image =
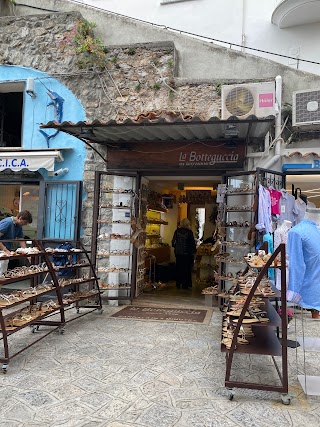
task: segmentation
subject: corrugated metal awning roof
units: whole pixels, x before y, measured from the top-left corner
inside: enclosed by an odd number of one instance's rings
[[[320,149],[310,148],[295,148],[293,149],[285,149],[283,152],[283,156],[291,158],[295,156],[302,158],[306,158],[310,156],[316,157],[320,158]]]
[[[232,117],[227,120],[221,120],[217,117],[213,117],[206,121],[194,116],[184,116],[173,113],[159,115],[150,113],[146,115],[140,115],[135,119],[129,119],[119,122],[114,120],[106,121],[93,120],[92,122],[81,121],[77,123],[69,122],[58,123],[53,121],[46,124],[42,124],[40,128],[51,128],[58,129],[71,135],[99,144],[157,141],[195,141],[216,140],[225,138],[232,139],[255,139],[264,138],[274,123],[276,117],[270,116],[263,118],[259,118],[252,116],[241,120],[236,117]]]

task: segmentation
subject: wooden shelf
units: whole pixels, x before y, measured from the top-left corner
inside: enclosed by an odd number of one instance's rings
[[[168,222],[166,221],[160,222],[149,220],[147,220],[147,224],[160,225],[168,225]]]
[[[153,211],[164,213],[168,212],[167,211],[167,210],[168,209],[159,207],[152,205],[148,205],[148,210]]]
[[[149,239],[161,239],[161,235],[150,234],[146,234],[146,238]]]
[[[251,327],[256,337],[248,338],[249,344],[238,344],[236,349],[235,349],[234,353],[255,354],[259,355],[280,356],[282,355],[282,347],[272,327],[259,328],[256,323]],[[221,343],[221,352],[229,352],[229,350]]]

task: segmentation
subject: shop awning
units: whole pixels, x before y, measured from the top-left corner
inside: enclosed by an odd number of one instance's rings
[[[308,148],[296,148],[292,149],[286,149],[283,151],[283,155],[290,158],[296,156],[304,158],[311,156],[318,158],[320,158],[320,149]]]
[[[43,150],[39,151],[35,150],[30,150],[8,151],[5,149],[0,149],[0,172],[6,169],[10,169],[13,171],[20,171],[26,169],[32,171],[36,171],[43,168],[49,171],[54,171],[55,161],[62,161],[64,160],[60,149],[52,150]]]
[[[107,122],[96,120],[89,122],[80,122],[76,123],[70,122],[57,123],[52,121],[46,124],[42,124],[40,128],[54,128],[80,138],[88,140],[93,143],[98,143],[106,145],[114,143],[123,143],[168,141],[203,141],[225,139],[235,139],[248,140],[264,138],[270,129],[274,124],[275,116],[269,116],[265,118],[260,118],[253,116],[241,120],[236,117],[232,117],[227,120],[221,120],[217,117],[213,117],[208,120],[201,120],[199,117],[183,116],[170,113],[166,115],[164,113],[157,115],[150,113],[146,115],[140,115],[135,119],[127,119],[121,122],[112,120]]]

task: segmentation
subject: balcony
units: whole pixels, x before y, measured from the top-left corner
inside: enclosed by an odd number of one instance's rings
[[[320,22],[320,0],[283,0],[278,2],[278,4],[273,13],[271,19],[272,23],[276,25],[280,28],[286,28]]]

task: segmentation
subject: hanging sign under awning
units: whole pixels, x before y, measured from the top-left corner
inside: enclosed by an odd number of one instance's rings
[[[54,171],[54,167],[55,161],[63,161],[62,153],[58,150],[28,151],[24,151],[19,151],[14,152],[4,151],[0,152],[0,172],[6,169],[10,169],[13,171],[20,171],[26,169],[32,171],[36,171],[42,168],[50,171]]]
[[[126,151],[119,144],[118,148],[115,144],[108,146],[108,168],[132,170],[154,170],[159,169],[175,171],[207,170],[227,170],[243,168],[245,156],[245,142],[240,140],[235,143],[227,141],[210,141],[202,142],[198,141],[192,142],[161,141],[161,142],[146,142],[127,144]]]

